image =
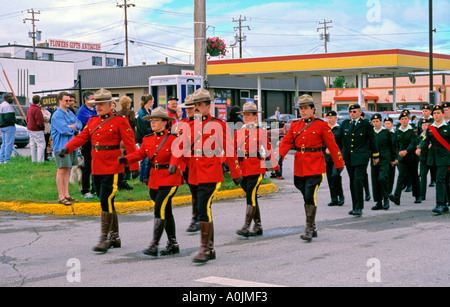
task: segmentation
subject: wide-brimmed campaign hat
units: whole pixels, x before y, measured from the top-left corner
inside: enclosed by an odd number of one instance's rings
[[[263,113],[263,111],[258,111],[256,104],[252,102],[248,102],[243,105],[243,110],[239,112],[235,112],[238,114],[242,114],[246,112],[251,113]]]
[[[305,94],[301,96],[300,97],[298,102],[298,106],[314,105],[314,101],[312,97],[312,96]]]
[[[143,118],[147,120],[149,120],[155,118],[161,118],[165,120],[171,121],[175,120],[175,118],[168,116],[167,110],[163,107],[157,107],[151,111],[151,115],[144,116]]]
[[[184,103],[179,105],[180,108],[194,108],[195,106],[192,96],[192,94],[188,95],[184,101]]]
[[[194,103],[199,102],[209,102],[211,101],[211,97],[209,91],[205,89],[201,88],[197,90],[192,94],[192,98]]]
[[[103,88],[99,89],[94,95],[94,100],[91,100],[87,102],[90,103],[96,103],[111,102],[119,99],[117,98],[112,96],[111,92]]]

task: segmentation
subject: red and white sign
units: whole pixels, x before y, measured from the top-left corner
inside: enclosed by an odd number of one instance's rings
[[[101,44],[99,43],[92,43],[78,42],[61,40],[51,39],[49,41],[49,47],[57,48],[72,49],[85,50],[96,51],[100,51],[101,49]]]

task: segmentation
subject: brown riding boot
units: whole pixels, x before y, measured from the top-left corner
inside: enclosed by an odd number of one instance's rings
[[[161,251],[161,255],[168,255],[177,254],[180,252],[179,247],[179,245],[176,239],[176,232],[175,221],[173,216],[170,217],[166,219],[165,229],[168,239],[168,241],[165,249]]]
[[[112,223],[112,220],[113,214],[108,212],[102,211],[101,214],[101,234],[99,243],[92,249],[93,251],[98,252],[105,253],[110,247],[110,242],[108,238],[108,235],[110,231]]]
[[[315,224],[316,206],[312,205],[305,205],[306,221],[305,233],[301,235],[301,239],[308,241],[311,241],[313,237],[317,237],[317,231],[315,228]]]
[[[241,229],[236,231],[237,234],[241,236],[248,237],[249,237],[250,230],[249,232],[250,225],[251,223],[255,214],[256,209],[255,207],[251,205],[247,205],[246,209],[246,213],[245,222],[242,228]]]
[[[144,254],[153,256],[157,257],[158,255],[158,247],[160,239],[164,230],[165,222],[166,221],[159,218],[155,218],[154,221],[153,235],[153,239],[148,248],[143,251]]]
[[[199,252],[193,259],[194,264],[195,263],[203,263],[207,262],[210,258],[209,249],[208,244],[209,246],[211,231],[211,223],[209,222],[200,222],[201,244]]]
[[[249,234],[249,236],[259,236],[263,234],[263,230],[261,222],[261,218],[259,205],[257,203],[253,221],[254,219],[254,225],[253,229]]]
[[[211,224],[211,228],[209,240],[208,244],[209,254],[209,259],[212,260],[216,259],[216,253],[214,247],[214,225],[212,220]]]
[[[120,248],[121,246],[121,240],[119,236],[119,232],[118,217],[117,213],[114,209],[113,213],[111,230],[110,231],[110,243],[111,247],[116,248]]]

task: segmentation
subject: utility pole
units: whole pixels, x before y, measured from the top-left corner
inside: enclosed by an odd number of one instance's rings
[[[436,33],[436,29],[433,29],[433,0],[429,0],[429,84],[430,89],[429,100],[429,104],[433,103],[434,105],[434,87],[433,72],[434,68],[433,57],[433,32]]]
[[[242,18],[241,14],[238,20],[235,20],[233,17],[233,22],[238,22],[240,26],[234,27],[235,32],[238,28],[239,30],[239,44],[240,58],[242,58],[242,43],[244,40],[242,34],[242,28],[246,28],[249,30],[251,30],[249,26],[242,26],[242,22],[243,22],[247,21],[245,15],[243,19]]]
[[[195,74],[203,77],[204,84],[207,85],[206,57],[206,0],[194,0],[194,44],[195,62],[194,64]]]
[[[324,31],[322,39],[324,40],[324,44],[325,52],[326,54],[328,52],[327,48],[327,44],[330,40],[329,41],[330,34],[326,33],[329,28],[332,28],[332,26],[327,26],[327,24],[332,23],[332,20],[328,21],[325,18],[323,22],[318,21],[319,25],[323,25],[323,27],[316,28],[318,33],[321,29],[322,30]],[[330,85],[330,77],[326,77],[326,87],[328,88]]]
[[[320,30],[324,30],[323,38],[320,38],[324,40],[324,43],[325,53],[327,53],[327,43],[331,40],[329,39],[330,35],[331,34],[327,34],[327,30],[330,28],[332,28],[332,26],[327,26],[327,24],[329,24],[333,22],[332,20],[328,21],[325,18],[323,22],[319,22],[318,21],[319,25],[323,25],[323,27],[321,27],[317,28],[317,32]]]
[[[40,20],[35,18],[35,15],[40,14],[40,11],[36,11],[33,9],[29,9],[28,8],[27,13],[31,14],[31,18],[25,18],[22,23],[26,23],[27,20],[31,21],[32,25],[32,30],[33,48],[33,59],[36,60],[37,60],[36,49],[36,27],[35,22]]]
[[[129,63],[128,44],[128,24],[127,11],[128,7],[135,7],[135,4],[129,3],[127,3],[127,0],[122,0],[125,2],[122,4],[117,4],[116,6],[120,8],[124,8],[124,12],[125,18],[124,17],[125,29],[125,42],[126,60],[126,65],[127,67]]]

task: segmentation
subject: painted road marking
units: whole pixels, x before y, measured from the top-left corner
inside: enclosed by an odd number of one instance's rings
[[[233,279],[219,277],[213,276],[209,276],[211,277],[207,277],[195,280],[195,281],[226,286],[237,287],[286,287],[286,286],[271,284],[263,283]]]

